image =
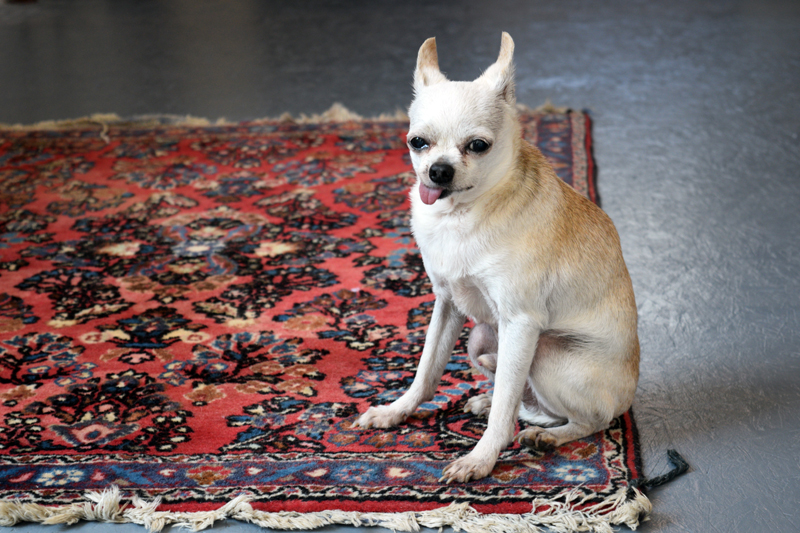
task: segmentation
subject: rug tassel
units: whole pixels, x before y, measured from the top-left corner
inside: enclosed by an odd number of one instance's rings
[[[94,503],[87,502],[59,507],[49,507],[37,504],[13,502],[0,502],[0,526],[12,526],[19,522],[36,522],[51,525],[61,524],[72,525],[82,520],[121,523],[130,521],[124,516],[124,506],[120,506],[121,496],[117,487],[114,486],[100,493],[94,492],[87,493],[86,497]]]
[[[663,485],[673,480],[677,477],[685,473],[689,470],[689,465],[679,452],[673,449],[667,449],[667,455],[669,460],[673,467],[671,470],[664,474],[650,479],[642,478],[635,480],[632,485],[635,487],[642,487],[650,489]]]

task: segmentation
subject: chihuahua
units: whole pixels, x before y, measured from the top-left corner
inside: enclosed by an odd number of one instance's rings
[[[515,440],[531,448],[545,450],[608,428],[612,420],[631,407],[639,375],[639,347],[634,293],[614,224],[602,210],[560,180],[539,150],[523,139],[516,109],[512,37],[503,32],[498,60],[473,82],[451,82],[439,70],[435,38],[427,39],[419,50],[414,79],[414,99],[409,109],[410,127],[407,139],[416,180],[411,190],[411,226],[435,294],[434,309],[414,381],[405,394],[389,405],[370,407],[356,422],[362,427],[389,428],[402,422],[422,403],[432,398],[467,317],[475,323],[468,340],[468,354],[475,367],[494,382],[493,392],[470,397],[464,411],[488,416],[487,429],[471,452],[447,465],[440,480],[464,482],[489,475],[501,451]],[[518,417],[531,425],[514,436]]]

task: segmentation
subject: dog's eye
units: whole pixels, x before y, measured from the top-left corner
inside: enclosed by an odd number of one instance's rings
[[[421,150],[429,145],[428,144],[427,141],[419,137],[414,137],[408,141],[408,142],[411,147],[416,150]]]
[[[477,139],[470,142],[467,147],[468,150],[475,153],[480,153],[484,152],[489,149],[489,144],[485,141],[481,139]]]

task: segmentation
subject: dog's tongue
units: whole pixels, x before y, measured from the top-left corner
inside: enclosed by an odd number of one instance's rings
[[[420,182],[419,191],[421,199],[426,205],[430,205],[434,203],[440,196],[443,190],[443,189],[427,187],[424,183]]]

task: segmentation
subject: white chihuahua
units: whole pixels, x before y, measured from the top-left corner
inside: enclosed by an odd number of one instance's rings
[[[603,430],[632,404],[640,369],[636,303],[616,230],[606,214],[558,178],[539,150],[523,140],[516,110],[512,60],[514,43],[504,32],[498,60],[473,82],[451,82],[439,71],[435,39],[429,39],[420,47],[414,79],[415,97],[409,109],[410,127],[407,139],[417,180],[411,191],[412,228],[437,299],[415,379],[407,392],[392,404],[370,408],[357,420],[360,427],[390,427],[402,422],[422,403],[432,398],[467,316],[476,323],[469,336],[468,351],[473,364],[494,381],[494,393],[475,396],[467,402],[465,411],[488,415],[487,430],[471,452],[446,466],[441,480],[464,482],[489,475],[501,451],[513,440],[517,417],[535,425],[518,433],[515,439],[532,448],[547,449]]]

